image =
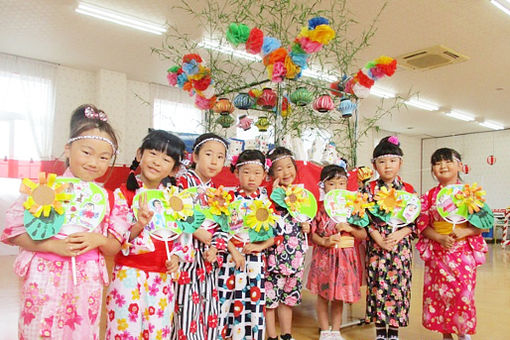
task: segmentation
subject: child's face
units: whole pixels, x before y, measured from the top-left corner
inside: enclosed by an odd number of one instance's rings
[[[462,163],[456,160],[442,160],[437,162],[432,165],[432,170],[435,177],[436,177],[440,184],[444,185],[457,183],[458,179],[458,173],[461,171]]]
[[[195,169],[197,173],[202,179],[208,180],[220,173],[224,165],[226,154],[225,146],[221,143],[217,141],[212,140],[207,142],[203,144],[198,153],[193,153],[193,160],[196,164]]]
[[[397,176],[399,172],[400,168],[402,164],[402,159],[399,157],[395,157],[389,156],[387,157],[380,157],[375,160],[374,163],[375,170],[379,173],[380,178],[385,182],[390,182],[394,180]]]
[[[343,176],[337,176],[324,181],[324,191],[327,193],[332,190],[337,189],[347,189],[347,178]]]
[[[286,157],[277,161],[273,165],[273,175],[274,179],[279,179],[279,184],[286,186],[291,185],[294,181],[297,175],[296,168],[293,162],[291,157]]]
[[[235,175],[239,178],[240,186],[244,191],[250,194],[256,191],[261,184],[263,180],[265,175],[265,171],[261,163],[257,164],[247,164],[243,165],[235,170]]]
[[[137,160],[141,163],[139,164],[141,171],[141,179],[147,187],[153,188],[157,188],[162,180],[168,176],[172,175],[175,164],[175,160],[164,152],[151,149],[147,149],[142,152],[138,149],[137,154]]]
[[[111,145],[104,141],[96,139],[87,138],[85,139],[77,140],[65,146],[65,154],[69,161],[69,167],[74,176],[84,181],[92,181],[104,175],[109,167],[113,155],[113,151]],[[101,131],[98,129],[92,129],[83,132],[80,136],[96,136],[106,138],[111,140],[111,137],[105,132]]]

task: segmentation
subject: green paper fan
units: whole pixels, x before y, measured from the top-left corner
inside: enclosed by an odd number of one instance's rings
[[[443,187],[439,192],[436,199],[436,208],[440,216],[446,221],[453,224],[460,224],[466,222],[468,219],[468,211],[466,207],[456,207],[459,200],[455,196],[458,192],[462,191],[464,185],[460,184],[454,184]]]
[[[194,209],[194,212],[192,216],[190,216],[183,220],[177,220],[177,224],[182,231],[182,232],[186,233],[190,233],[190,234],[196,231],[202,224],[205,220],[205,216],[203,213],[196,209]]]
[[[367,213],[365,213],[363,217],[361,217],[358,215],[352,215],[348,218],[347,222],[350,224],[352,224],[363,228],[368,226],[370,222],[369,218]]]
[[[280,206],[285,208],[289,211],[290,215],[300,222],[308,222],[314,218],[317,212],[317,201],[314,195],[308,190],[301,187],[297,185],[291,185],[285,190],[282,188],[276,188],[272,193],[270,197],[276,203]],[[304,201],[298,204],[299,208],[294,210],[292,207],[287,204],[285,200],[290,196],[295,195],[293,192],[302,190],[304,194]]]
[[[42,216],[38,218],[33,216],[28,210],[24,210],[24,217],[23,221],[27,232],[33,240],[42,240],[47,239],[57,234],[61,229],[64,223],[65,218],[65,214],[58,214],[52,209],[48,217],[44,217]]]
[[[371,214],[372,215],[387,223],[389,220],[391,215],[388,213],[387,213],[376,204],[368,209]]]
[[[483,207],[477,212],[469,215],[468,218],[469,223],[477,228],[482,229],[489,229],[493,227],[494,223],[494,217],[493,212],[487,204],[485,203]]]
[[[272,200],[281,207],[288,209],[287,205],[285,202],[285,198],[286,196],[285,191],[283,188],[279,187],[272,191],[270,198]]]

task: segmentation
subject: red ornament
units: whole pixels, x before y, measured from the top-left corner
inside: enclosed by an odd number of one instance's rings
[[[257,100],[257,104],[261,106],[265,109],[271,109],[275,107],[277,99],[277,96],[275,92],[270,88],[264,88],[261,95],[260,96]]]
[[[462,168],[463,171],[466,175],[469,174],[470,168],[467,164],[464,164]]]
[[[313,109],[314,109],[322,113],[328,112],[333,109],[335,108],[334,102],[333,102],[332,98],[328,95],[322,95],[315,100],[313,104]]]
[[[489,155],[487,158],[487,163],[492,166],[493,165],[495,164],[496,160],[495,156],[493,155]]]

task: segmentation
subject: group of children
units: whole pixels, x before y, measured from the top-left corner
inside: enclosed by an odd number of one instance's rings
[[[327,215],[322,204],[312,222],[299,222],[283,207],[272,205],[277,216],[273,231],[274,237],[254,243],[242,230],[233,236],[221,229],[217,223],[207,220],[192,234],[182,233],[167,243],[153,236],[147,227],[155,215],[142,191],[148,189],[163,189],[172,184],[182,190],[196,187],[198,193],[214,186],[211,179],[219,174],[225,164],[228,146],[224,139],[212,133],[205,133],[197,138],[193,147],[191,168],[183,169],[185,144],[177,137],[165,131],[153,130],[144,139],[134,158],[126,183],[112,193],[103,192],[108,199],[105,217],[93,232],[76,232],[64,237],[35,241],[27,233],[23,223],[25,195],[16,201],[7,213],[1,241],[21,247],[21,251],[15,262],[15,272],[23,278],[19,324],[19,339],[99,339],[99,324],[104,286],[108,285],[106,297],[106,339],[239,340],[292,339],[292,308],[300,303],[308,232],[313,247],[312,260],[306,286],[317,298],[317,313],[320,329],[320,339],[342,339],[341,332],[343,302],[352,303],[359,301],[362,269],[354,246],[337,246],[341,238],[360,241],[367,240],[367,280],[366,321],[376,323],[376,340],[397,340],[399,328],[408,326],[411,288],[412,240],[419,236],[417,247],[425,262],[423,323],[426,328],[443,333],[443,339],[452,339],[453,333],[466,340],[475,332],[476,320],[474,293],[477,266],[483,263],[487,247],[478,229],[466,224],[449,232],[435,210],[435,199],[440,188],[449,184],[460,183],[461,157],[455,150],[443,148],[436,151],[431,158],[432,172],[440,184],[422,196],[422,212],[417,222],[394,231],[387,223],[373,215],[367,228],[335,222]],[[76,109],[71,120],[71,135],[65,147],[68,167],[63,176],[91,182],[106,174],[116,157],[118,146],[116,135],[103,112],[91,105],[83,105]],[[269,200],[268,190],[261,186],[267,175],[271,177],[272,189],[296,184],[297,166],[290,150],[277,146],[266,155],[256,150],[245,150],[232,162],[231,169],[240,183],[230,194],[234,200]],[[413,188],[398,176],[403,154],[397,137],[385,137],[374,149],[372,163],[379,176],[360,189],[372,199],[383,187],[415,192]],[[343,164],[325,166],[321,172],[319,186],[324,193],[334,189],[347,189],[348,172]],[[110,285],[103,255],[115,255],[115,264]],[[280,337],[276,328],[276,314],[279,321]],[[328,311],[331,303],[331,324]]]

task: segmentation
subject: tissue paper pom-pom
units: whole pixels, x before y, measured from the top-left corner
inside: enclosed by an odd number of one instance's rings
[[[368,97],[370,92],[370,89],[366,87],[361,85],[360,83],[355,83],[352,89],[357,98],[363,99]]]
[[[376,64],[388,64],[392,63],[394,59],[390,57],[386,56],[381,56],[374,60],[375,65]]]
[[[195,105],[199,108],[204,110],[211,109],[216,101],[216,97],[214,95],[212,98],[208,99],[198,95],[195,98]]]
[[[262,90],[258,89],[252,89],[248,91],[248,93],[251,97],[256,98],[260,97],[262,93]]]
[[[184,62],[182,63],[187,63],[191,61],[191,60],[195,60],[197,63],[201,63],[202,62],[202,58],[197,54],[186,54],[185,56],[184,54],[182,61]]]
[[[291,49],[291,53],[295,55],[304,54],[306,54],[306,52],[304,51],[299,43],[299,39],[296,39],[292,45]]]
[[[184,84],[188,81],[188,78],[186,74],[184,73],[182,73],[177,76],[177,83],[178,87],[182,88]]]
[[[178,65],[174,65],[176,66],[173,66],[167,70],[167,72],[176,73],[177,73],[180,67]]]
[[[190,60],[189,62],[185,63],[183,63],[182,68],[185,73],[189,75],[193,75],[199,72],[199,70],[198,63],[194,60]]]
[[[287,51],[285,48],[281,48],[281,47],[275,50],[267,56],[268,57],[268,64],[273,64],[277,62],[284,62],[287,55]]]
[[[283,62],[277,62],[273,64],[272,75],[272,81],[275,82],[281,82],[285,76],[286,74],[286,70]]]
[[[328,25],[320,25],[316,27],[315,28],[315,29],[311,31],[310,32],[309,36],[310,40],[318,42],[322,44],[328,44],[335,36],[335,31]]]
[[[286,71],[286,78],[291,79],[296,79],[298,74],[300,73],[300,67],[295,64],[294,63],[289,55],[287,55],[287,57],[285,59],[285,63],[284,63]]]
[[[307,27],[302,27],[302,28],[296,39],[300,39],[305,37],[309,37],[310,31]]]
[[[377,67],[389,77],[393,75],[395,73],[397,66],[397,60],[395,59],[388,64],[378,64]]]
[[[344,88],[344,92],[351,94],[354,94],[353,87],[356,83],[356,80],[354,78],[350,78],[345,84]]]
[[[310,40],[309,38],[305,37],[299,39],[299,42],[302,48],[305,52],[309,54],[317,52],[321,50],[322,48],[322,44],[318,42]]]
[[[190,81],[188,81],[184,83],[182,89],[186,91],[191,91],[193,87],[192,84],[192,82]]]
[[[385,73],[383,69],[377,66],[376,66],[369,69],[371,76],[372,79],[377,80],[381,78],[385,75]]]
[[[239,24],[231,23],[228,28],[226,35],[226,39],[234,45],[236,46],[247,41],[250,31],[250,29],[244,24]]]
[[[253,54],[259,54],[262,48],[264,36],[262,31],[256,27],[251,30],[248,38],[246,42],[246,50],[247,52]]]
[[[192,80],[193,89],[194,87],[196,90],[203,91],[207,89],[211,82],[211,78],[207,76],[199,80]]]
[[[290,56],[291,57],[294,64],[295,64],[302,68],[306,68],[307,64],[308,54],[300,54],[292,52],[291,51]]]
[[[175,73],[167,73],[167,78],[169,85],[173,86],[177,85],[177,74]]]
[[[319,17],[321,16],[310,19],[308,22],[308,27],[311,31],[312,30],[317,26],[322,25],[327,25],[329,24],[329,20],[323,17]]]
[[[262,53],[264,56],[270,53],[275,50],[281,46],[281,42],[277,39],[273,37],[271,37],[266,36],[263,40]]]
[[[359,83],[363,86],[367,88],[371,88],[373,86],[374,82],[375,81],[371,79],[361,70],[359,70],[356,76],[358,80]]]

